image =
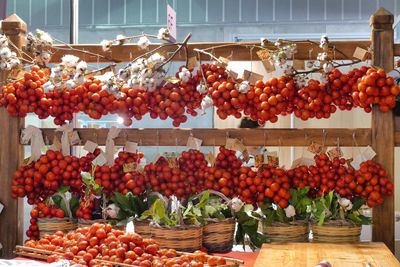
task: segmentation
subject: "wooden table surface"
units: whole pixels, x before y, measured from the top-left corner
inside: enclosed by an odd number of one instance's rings
[[[275,244],[264,244],[256,260],[254,267],[314,267],[320,262],[327,259],[332,265],[332,267],[366,267],[368,263],[373,267],[393,267],[400,266],[399,262],[384,243],[373,243],[363,242],[365,243],[345,244],[319,243],[297,243]]]

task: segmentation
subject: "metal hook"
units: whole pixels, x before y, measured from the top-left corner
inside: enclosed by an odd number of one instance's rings
[[[123,130],[124,135],[125,143],[128,142],[128,134],[126,129]]]
[[[325,147],[326,137],[327,137],[327,133],[326,129],[323,129],[323,142],[322,147]]]
[[[264,149],[266,146],[266,136],[267,138],[266,134],[266,130],[265,129],[263,133],[264,137],[264,141],[263,139],[264,143]]]

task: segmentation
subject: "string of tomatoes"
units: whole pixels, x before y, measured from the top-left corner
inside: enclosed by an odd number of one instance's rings
[[[48,81],[49,71],[35,66],[20,80],[4,85],[0,94],[0,106],[5,107],[11,116],[25,117],[29,113],[34,113],[41,119],[52,116],[56,125],[62,125],[72,120],[74,113],[83,112],[94,119],[98,119],[107,114],[117,114],[122,117],[126,126],[132,125],[132,119],[140,120],[148,113],[152,119],[159,118],[163,120],[171,118],[175,127],[187,121],[187,115],[197,116],[199,109],[215,106],[219,117],[224,120],[229,116],[240,118],[243,114],[262,125],[267,121],[274,122],[278,121],[278,115],[286,115],[294,113],[296,117],[306,120],[312,118],[327,118],[338,109],[343,110],[350,110],[355,107],[361,107],[367,112],[371,112],[371,105],[377,104],[382,112],[386,112],[395,107],[396,99],[400,89],[396,86],[392,77],[388,77],[383,69],[375,69],[366,67],[356,68],[345,74],[336,68],[329,74],[326,83],[311,79],[301,85],[295,77],[290,76],[274,77],[265,82],[259,80],[253,85],[240,79],[233,79],[224,66],[213,64],[202,64],[197,71],[191,69],[185,80],[179,79],[179,71],[176,75],[176,81],[171,82],[165,81],[153,91],[148,91],[143,87],[130,88],[123,86],[118,94],[108,91],[99,80],[92,77],[87,79],[83,84],[71,89],[63,88],[57,88],[51,91],[46,91],[42,86]]]

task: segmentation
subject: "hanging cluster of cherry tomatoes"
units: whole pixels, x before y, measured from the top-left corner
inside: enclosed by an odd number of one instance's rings
[[[48,117],[54,117],[55,124],[62,125],[67,121],[71,121],[74,113],[83,112],[94,119],[98,119],[107,114],[119,114],[123,119],[126,126],[132,125],[132,118],[140,121],[145,114],[150,114],[151,119],[159,118],[163,120],[171,118],[175,127],[187,121],[187,115],[196,116],[207,91],[217,109],[218,116],[222,119],[232,116],[239,118],[244,114],[263,125],[267,121],[274,122],[278,121],[278,115],[285,115],[294,113],[296,117],[306,120],[312,118],[327,118],[338,109],[343,110],[350,110],[355,107],[362,107],[367,112],[371,112],[371,104],[378,104],[381,111],[386,112],[393,108],[400,89],[396,86],[392,77],[388,77],[383,69],[376,70],[372,68],[364,67],[354,69],[345,74],[341,73],[339,69],[335,69],[329,74],[326,84],[316,80],[310,80],[304,85],[297,86],[293,77],[284,76],[271,79],[265,82],[259,80],[253,85],[248,84],[243,87],[240,79],[235,81],[222,66],[213,64],[203,64],[196,73],[192,73],[186,82],[179,80],[175,83],[166,81],[152,92],[139,89],[123,87],[118,95],[108,91],[98,79],[90,78],[83,84],[69,90],[59,89],[48,92],[44,92],[43,85],[47,81],[48,71],[34,66],[30,72],[26,72],[23,79],[3,86],[0,96],[0,106],[6,107],[8,112],[11,116],[25,117],[27,113],[36,113],[41,120]],[[208,87],[204,91],[196,89],[200,84]]]
[[[216,256],[210,256],[203,252],[198,251],[189,255],[178,255],[178,252],[172,249],[160,249],[157,243],[151,239],[145,239],[135,233],[125,233],[124,231],[113,229],[111,225],[95,223],[89,227],[80,228],[66,234],[60,231],[44,237],[37,241],[30,240],[25,243],[25,246],[55,252],[46,260],[50,263],[63,259],[69,260],[71,264],[78,264],[81,266],[100,267],[114,266],[110,263],[98,262],[100,260],[133,265],[135,266],[150,267],[175,266],[190,267],[215,266],[222,266],[227,264],[226,259]]]
[[[313,195],[323,195],[333,190],[341,196],[350,199],[357,197],[364,198],[368,206],[372,208],[383,203],[383,197],[393,195],[394,184],[388,180],[386,172],[379,163],[369,160],[360,164],[360,169],[356,170],[352,167],[347,165],[345,159],[341,158],[335,158],[331,160],[325,153],[315,156],[315,165],[309,166],[300,166],[288,171],[288,175],[295,188],[309,186]]]

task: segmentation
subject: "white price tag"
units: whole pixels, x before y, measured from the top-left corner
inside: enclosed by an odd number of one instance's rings
[[[92,164],[96,165],[97,166],[103,166],[107,161],[106,157],[104,152],[102,152],[93,160]]]
[[[187,142],[187,147],[191,148],[192,149],[199,150],[201,146],[202,142],[202,140],[194,137],[193,136],[189,136]]]
[[[68,134],[68,138],[69,138],[70,145],[76,145],[80,144],[80,139],[79,135],[77,131],[73,131]]]
[[[127,141],[124,147],[124,151],[131,153],[136,153],[137,151],[138,143],[134,142]]]
[[[170,41],[175,41],[177,36],[176,23],[176,11],[169,5],[167,5],[167,27],[169,31],[170,37],[171,37],[174,39]]]
[[[368,147],[362,148],[359,155],[356,156],[351,163],[354,169],[358,170],[362,162],[372,159],[375,157],[376,153],[369,145]]]
[[[311,166],[315,163],[314,159],[311,158],[301,157],[297,159],[292,162],[292,166],[291,167],[292,169],[297,167],[300,166],[304,165],[305,166]]]
[[[85,150],[91,153],[93,153],[98,146],[98,144],[89,140],[85,143],[85,144],[83,148]]]

